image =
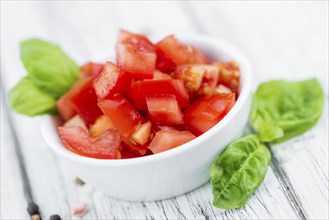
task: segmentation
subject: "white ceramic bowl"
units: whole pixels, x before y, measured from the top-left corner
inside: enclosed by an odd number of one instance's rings
[[[154,155],[138,158],[119,160],[104,160],[85,157],[76,154],[66,149],[62,143],[57,131],[58,121],[53,117],[46,117],[42,118],[41,128],[43,136],[50,147],[59,157],[66,167],[88,184],[94,186],[97,190],[101,190],[118,199],[134,201],[151,201],[164,199],[176,196],[192,190],[205,183],[209,180],[209,173],[211,164],[217,155],[222,152],[225,148],[232,140],[241,136],[248,119],[251,101],[252,70],[245,56],[238,50],[231,45],[216,38],[194,34],[186,36],[177,36],[178,39],[185,43],[190,44],[195,46],[204,53],[212,60],[218,60],[222,61],[235,60],[240,64],[241,72],[241,85],[239,98],[231,110],[219,123],[202,135],[191,141],[176,148]],[[161,38],[153,38],[155,42]]]

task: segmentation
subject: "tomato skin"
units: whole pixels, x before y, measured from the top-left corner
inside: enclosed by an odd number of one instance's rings
[[[181,111],[174,95],[156,95],[152,96],[146,96],[146,100],[148,109],[148,111],[152,120],[152,122],[157,123],[163,125],[175,125],[184,124],[183,115]]]
[[[80,67],[80,71],[81,71],[80,77],[96,77],[102,72],[104,64],[102,64],[91,62],[89,62]]]
[[[98,101],[95,91],[92,85],[93,81],[93,79],[89,78],[82,85],[78,90],[72,97],[71,100],[73,104],[75,111],[84,119],[90,124],[94,123],[94,121],[103,114],[97,105]]]
[[[156,58],[156,53],[154,45],[144,36],[131,33],[122,30],[119,36],[119,41],[116,47],[117,61],[118,66],[124,71],[130,74],[131,78],[144,79],[153,79],[153,72],[155,68]]]
[[[156,68],[161,71],[165,73],[170,73],[174,71],[176,67],[176,64],[169,58],[166,55],[162,50],[158,49],[156,49],[157,58],[156,61]]]
[[[77,113],[85,120],[89,123],[93,123],[97,117],[98,117],[102,114],[100,110],[97,105],[97,97],[94,88],[92,87],[92,83],[93,77],[80,77],[78,81],[73,84],[69,91],[67,91],[64,95],[60,97],[56,104],[59,111],[64,120],[66,121],[73,117]]]
[[[208,130],[220,121],[230,110],[233,106],[235,102],[235,93],[227,93],[225,94],[216,94],[211,96],[207,96],[202,98],[198,100],[189,107],[184,113],[184,120],[187,128],[194,134],[198,136],[202,134]]]
[[[158,58],[156,68],[164,72],[169,73],[175,69],[177,65],[188,64],[205,64],[209,63],[208,59],[200,52],[195,48],[189,45],[185,45],[179,42],[173,35],[170,35],[165,38],[156,44]]]
[[[59,127],[58,129],[62,140],[68,149],[78,154],[83,156],[101,159],[117,159],[119,154],[120,142],[120,136],[117,130],[113,129],[109,129],[104,132],[101,136],[93,138],[86,130],[81,127],[77,126],[70,126],[68,127]]]
[[[97,95],[98,99],[103,99],[108,98],[112,96],[116,93],[125,93],[131,81],[131,80],[127,74],[118,67],[111,62],[107,62],[104,66],[103,70],[99,75],[99,76],[95,78],[93,82],[93,86]]]
[[[157,132],[155,136],[151,142],[148,148],[155,154],[174,148],[194,139],[196,136],[191,133],[192,132],[187,131],[167,130],[162,130]]]
[[[56,106],[59,112],[59,113],[64,120],[65,121],[67,121],[73,117],[76,113],[76,112],[72,103],[68,98],[68,95],[65,94],[59,98],[56,103]]]
[[[144,155],[147,150],[147,146],[137,145],[139,144],[134,143],[130,136],[135,131],[137,127],[143,123],[144,119],[134,107],[120,94],[116,94],[110,99],[103,100],[98,103],[98,105],[105,115],[112,121],[114,125],[118,130],[127,148],[131,151],[138,155]]]
[[[232,61],[227,61],[229,62],[214,62],[213,65],[215,65],[219,67],[219,75],[218,84],[222,84],[226,86],[231,89],[234,93],[238,93],[239,92],[240,76],[240,70],[239,66],[236,62]]]
[[[187,92],[182,81],[175,79],[164,79],[162,80],[158,80],[138,81],[131,83],[130,96],[138,110],[139,109],[146,110],[147,108],[146,100],[146,96],[151,96],[165,94],[171,95],[175,95],[177,101],[181,109],[189,106],[189,97]]]

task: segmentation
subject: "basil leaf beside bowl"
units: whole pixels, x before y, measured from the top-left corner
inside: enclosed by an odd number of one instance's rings
[[[56,99],[66,92],[77,79],[79,71],[78,65],[63,52],[60,47],[54,44],[38,39],[30,39],[21,43],[21,58],[24,65],[28,73],[29,78],[34,85],[47,94],[55,98]]]
[[[44,114],[53,114],[57,112],[56,105],[56,100],[52,97],[43,92],[39,89],[32,83],[28,77],[24,77],[15,87],[13,87],[9,93],[9,98],[11,107],[18,113],[23,114],[29,116],[34,116]]]
[[[277,80],[264,83],[259,86],[253,98],[253,102],[251,112],[251,123],[253,127],[259,134],[260,140],[264,142],[281,142],[301,134],[303,133],[315,125],[322,113],[324,104],[324,97],[322,89],[319,83],[316,79],[311,79],[309,80],[294,82],[290,82],[281,80]]]
[[[271,159],[271,155],[268,149],[261,143],[256,135],[248,135],[230,144],[217,158],[213,163],[210,174],[210,179],[212,184],[213,200],[213,205],[219,208],[226,209],[239,208],[245,205],[251,195],[258,187],[262,182],[266,174]]]

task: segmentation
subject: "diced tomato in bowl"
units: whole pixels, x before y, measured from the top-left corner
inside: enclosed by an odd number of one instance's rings
[[[104,64],[89,62],[82,66],[80,77],[70,90],[59,99],[57,103],[59,112],[66,123],[60,130],[62,138],[70,150],[91,156],[91,152],[86,152],[87,148],[94,149],[98,139],[102,139],[105,134],[118,132],[120,145],[118,157],[112,156],[112,158],[125,158],[145,156],[150,151],[155,154],[174,148],[201,135],[215,125],[227,114],[234,104],[239,85],[240,70],[238,64],[233,61],[225,62],[216,61],[211,64],[208,58],[194,46],[182,43],[173,35],[169,35],[154,45],[146,36],[121,30],[116,47],[116,63],[107,60]],[[72,126],[80,129],[67,129]],[[65,134],[72,133],[72,138]],[[84,148],[78,148],[77,143]]]
[[[146,36],[123,32],[117,45],[121,45],[124,49],[119,64],[113,56],[111,60],[104,60],[100,63],[112,62],[109,72],[103,73],[81,75],[78,85],[59,100],[59,110],[66,124],[49,117],[42,120],[42,132],[45,139],[61,160],[65,161],[65,168],[69,169],[88,184],[106,192],[113,197],[126,200],[139,201],[152,201],[172,197],[189,191],[209,181],[209,168],[213,160],[233,140],[241,134],[247,122],[251,97],[251,71],[248,63],[242,54],[230,45],[216,38],[196,35],[172,37],[162,42],[155,38],[149,40]],[[93,90],[92,102],[82,99],[79,106],[83,111],[73,108],[72,96],[86,97],[82,91],[90,91],[90,86]],[[130,76],[126,83],[127,89],[116,89],[116,76]],[[126,53],[128,48],[141,49],[146,51],[145,57],[136,59],[135,53]],[[92,120],[83,113],[87,107],[98,109]],[[180,72],[183,66],[194,66],[191,72],[185,75]],[[239,64],[239,68],[230,61],[234,61]],[[189,82],[193,87],[186,86]],[[177,48],[173,51],[167,48]],[[170,45],[164,49],[163,45]],[[185,59],[186,54],[191,57]]]

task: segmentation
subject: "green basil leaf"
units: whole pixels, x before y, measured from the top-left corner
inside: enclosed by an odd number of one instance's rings
[[[41,90],[48,94],[56,99],[66,92],[77,79],[79,71],[77,64],[72,60],[61,50],[59,46],[53,44],[39,39],[31,39],[21,43],[21,58],[23,63],[25,67],[28,72],[29,78],[33,84]]]
[[[36,87],[35,87],[28,77],[24,77],[15,87],[13,87],[9,93],[9,98],[10,104],[12,109],[18,113],[23,114],[29,116],[34,116],[44,114],[53,114],[57,112],[56,105],[56,100],[52,97],[46,94]]]
[[[228,209],[235,208],[239,208],[245,205],[248,199],[251,195],[258,187],[262,182],[266,174],[271,159],[271,155],[268,149],[261,143],[256,135],[248,135],[233,142],[216,158],[211,167],[210,178],[212,186],[213,198],[213,205],[219,208]]]
[[[311,79],[309,80],[295,82],[291,82],[279,80],[272,81],[261,84],[254,95],[251,113],[251,123],[253,127],[259,134],[261,141],[266,142],[281,142],[301,134],[308,130],[316,124],[322,113],[324,104],[324,97],[322,89],[319,83],[316,79]]]

